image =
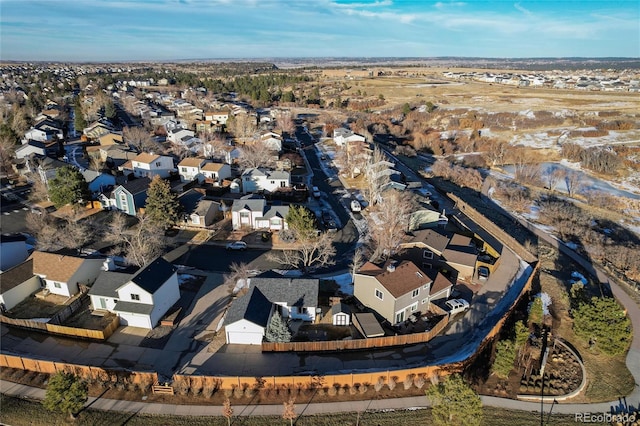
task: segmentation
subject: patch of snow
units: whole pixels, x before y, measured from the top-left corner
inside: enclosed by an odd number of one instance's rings
[[[580,273],[576,271],[571,272],[571,276],[574,280],[578,281],[578,280],[582,282],[585,286],[588,282],[587,279]]]
[[[347,272],[338,275],[332,276],[323,276],[323,279],[334,280],[338,285],[342,293],[350,295],[353,295],[353,279],[351,273]]]
[[[578,245],[576,243],[570,242],[565,242],[564,244],[571,249],[575,251],[576,250],[578,249]]]
[[[236,285],[235,285],[233,290],[233,294],[237,294],[238,292],[244,288],[249,288],[249,284],[248,280],[242,278],[237,280]]]
[[[196,277],[192,275],[188,274],[178,274],[178,278],[179,284],[183,284],[192,280],[196,279]]]
[[[522,116],[524,116],[530,119],[535,119],[535,115],[533,111],[529,109],[528,110],[520,111],[518,114]]]

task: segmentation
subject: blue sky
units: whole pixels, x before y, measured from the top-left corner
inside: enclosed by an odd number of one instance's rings
[[[578,0],[566,1],[410,0],[39,0],[0,0],[0,59],[13,60],[105,61],[195,59],[204,58],[347,57],[423,57],[446,56],[489,57],[602,57],[609,56],[640,57],[640,0],[604,1]]]

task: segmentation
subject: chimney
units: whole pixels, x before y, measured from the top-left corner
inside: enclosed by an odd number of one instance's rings
[[[396,269],[396,267],[395,263],[391,263],[386,267],[388,268],[386,268],[388,272],[394,272]]]

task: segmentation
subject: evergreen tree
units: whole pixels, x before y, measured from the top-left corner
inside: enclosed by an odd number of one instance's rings
[[[116,117],[117,110],[113,102],[113,101],[110,100],[105,103],[104,110],[104,114],[106,118],[112,119]]]
[[[543,309],[543,303],[541,297],[535,297],[531,303],[529,307],[529,325],[541,325],[543,321],[544,316]]]
[[[79,96],[74,105],[74,127],[76,131],[81,132],[87,125],[86,120],[83,113]]]
[[[267,341],[272,342],[290,342],[292,336],[290,331],[288,327],[277,310],[273,315],[268,325],[265,333],[265,337]]]
[[[506,379],[513,368],[517,353],[515,345],[512,340],[499,340],[496,345],[496,354],[494,362],[491,368],[492,373],[496,374],[498,377]]]
[[[75,415],[84,408],[84,404],[87,400],[88,390],[87,384],[78,377],[70,373],[58,372],[50,377],[44,400],[42,402],[45,407],[51,411],[58,411],[69,414],[72,419],[75,419]]]
[[[604,353],[611,356],[622,354],[627,350],[631,341],[631,322],[624,312],[613,298],[603,298],[593,297],[590,303],[582,303],[578,308],[573,311],[574,320],[573,329],[578,336],[595,344]]]
[[[286,221],[290,230],[294,233],[296,239],[301,240],[316,237],[315,215],[313,212],[304,206],[300,205],[291,205],[288,213],[286,217]]]
[[[84,177],[79,170],[72,166],[69,165],[58,168],[56,172],[56,176],[48,181],[49,191],[49,197],[51,201],[58,208],[68,204],[74,204],[89,200],[90,196],[88,185]]]
[[[145,208],[145,215],[148,216],[152,224],[162,227],[162,228],[167,229],[176,223],[180,215],[181,207],[175,195],[171,192],[169,183],[156,175],[150,184],[147,192],[147,196]]]
[[[445,426],[450,425],[475,426],[481,424],[483,415],[482,405],[480,397],[464,382],[461,376],[456,374],[448,377],[436,385],[431,385],[426,392],[427,396],[432,404],[432,410],[431,412],[433,424]]]

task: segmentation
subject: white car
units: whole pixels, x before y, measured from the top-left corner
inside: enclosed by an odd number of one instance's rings
[[[357,200],[352,200],[350,205],[352,212],[360,212],[362,209],[362,207],[359,201]]]
[[[453,299],[446,301],[446,303],[445,303],[449,309],[449,313],[450,315],[454,315],[460,312],[463,312],[469,309],[469,302],[463,299]]]
[[[243,251],[247,249],[247,245],[245,242],[241,241],[236,241],[229,243],[226,245],[226,249],[229,250],[239,250]]]

